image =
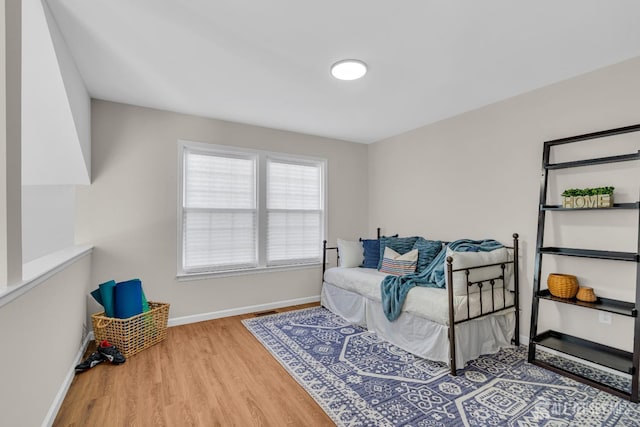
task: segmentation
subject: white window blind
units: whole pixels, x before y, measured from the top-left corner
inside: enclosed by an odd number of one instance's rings
[[[181,170],[179,233],[178,275],[182,276],[224,273],[228,274],[259,269],[297,267],[301,265],[321,263],[322,243],[325,233],[325,160],[264,151],[195,143],[180,142]]]
[[[302,263],[320,261],[321,255],[320,243],[323,236],[324,212],[323,189],[323,170],[322,163],[267,158],[267,265],[274,265]]]
[[[208,153],[185,150],[184,155],[183,220],[183,271],[188,272],[250,268],[258,265],[257,252],[256,168],[256,160],[254,156],[241,156],[226,154]]]

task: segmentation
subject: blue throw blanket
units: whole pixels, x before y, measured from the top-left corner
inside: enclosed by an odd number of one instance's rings
[[[398,318],[400,314],[408,293],[413,287],[418,286],[441,288],[445,288],[445,269],[446,247],[444,247],[437,256],[422,272],[418,273],[409,274],[402,276],[389,276],[385,277],[381,284],[381,293],[383,309],[385,314],[390,322]],[[477,240],[462,239],[450,243],[446,246],[457,252],[476,252],[483,251],[488,252],[503,247],[501,243],[491,239],[481,240]]]

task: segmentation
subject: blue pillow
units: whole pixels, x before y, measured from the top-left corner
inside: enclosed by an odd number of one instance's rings
[[[419,238],[415,236],[413,237],[381,237],[379,245],[380,245],[379,249],[377,269],[379,270],[381,267],[384,252],[384,248],[387,247],[391,248],[399,254],[402,255],[412,250],[415,243]]]
[[[416,269],[416,273],[422,272],[437,256],[442,249],[442,241],[437,241],[427,240],[421,237],[419,237],[414,244],[413,249],[418,249],[419,253],[418,258]]]
[[[367,268],[373,268],[377,270],[380,259],[380,243],[378,239],[360,239],[363,245],[364,251],[364,259],[363,263],[360,267]]]

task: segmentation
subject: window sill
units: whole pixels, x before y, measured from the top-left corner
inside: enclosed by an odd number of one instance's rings
[[[19,283],[4,287],[0,287],[0,308],[31,290],[44,282],[53,275],[63,270],[85,256],[92,252],[93,247],[88,245],[80,245],[67,248],[42,257],[27,263],[23,264],[23,280]]]
[[[317,263],[283,266],[263,267],[240,270],[233,270],[217,272],[187,273],[179,273],[177,276],[178,281],[182,282],[227,277],[249,275],[273,272],[291,271],[315,268],[321,267],[322,263]]]

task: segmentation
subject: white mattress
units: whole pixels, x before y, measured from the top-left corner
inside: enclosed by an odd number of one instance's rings
[[[329,269],[325,272],[324,281],[335,286],[361,295],[372,301],[381,302],[380,284],[386,275],[374,269],[334,267]],[[409,292],[402,311],[407,312],[430,320],[443,325],[448,325],[449,321],[448,310],[448,295],[446,289],[422,287],[414,287]],[[491,304],[491,289],[478,293],[471,294],[469,298],[470,317],[474,317],[480,314],[480,297],[483,302],[483,314],[503,307],[503,288],[493,290],[495,301],[495,308]],[[467,310],[467,296],[454,296],[455,320],[463,320],[469,317]],[[513,305],[513,295],[507,291],[505,301],[507,306]],[[513,307],[504,311],[513,311]]]

